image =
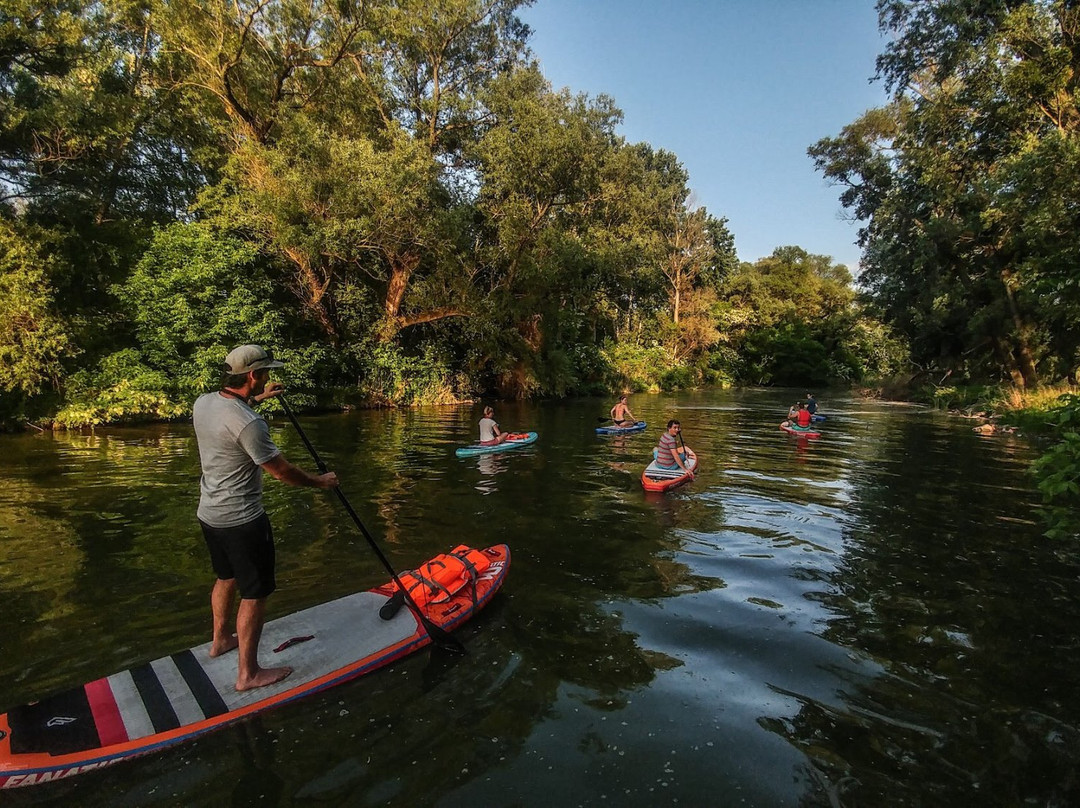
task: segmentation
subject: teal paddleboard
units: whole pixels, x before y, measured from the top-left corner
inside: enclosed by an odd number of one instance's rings
[[[525,432],[523,433],[509,433],[507,440],[499,444],[485,445],[478,443],[458,448],[455,453],[457,457],[468,457],[491,453],[508,451],[534,443],[538,437],[538,432]]]

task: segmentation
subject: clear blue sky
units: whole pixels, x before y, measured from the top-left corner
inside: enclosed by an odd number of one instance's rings
[[[606,92],[625,113],[620,133],[630,142],[646,142],[675,153],[688,171],[695,196],[715,216],[728,218],[740,260],[755,261],[783,245],[799,245],[812,253],[828,255],[858,272],[857,224],[846,220],[838,200],[840,191],[815,170],[805,150],[820,138],[834,135],[868,109],[886,103],[882,82],[870,82],[885,41],[879,34],[873,0],[564,0],[538,0],[519,15],[534,30],[530,45],[551,85],[594,96]]]

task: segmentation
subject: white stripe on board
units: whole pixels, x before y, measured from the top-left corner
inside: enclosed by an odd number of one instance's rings
[[[199,706],[195,697],[170,656],[154,660],[151,665],[159,680],[175,712],[181,726],[186,726],[193,723],[201,721],[206,717]]]
[[[128,670],[109,676],[107,680],[111,689],[128,736],[132,740],[152,735],[155,731],[140,694]]]

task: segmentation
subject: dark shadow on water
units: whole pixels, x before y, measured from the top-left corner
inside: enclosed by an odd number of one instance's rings
[[[281,804],[284,787],[284,782],[277,772],[278,765],[275,760],[275,736],[267,731],[259,717],[255,716],[251,720],[242,722],[233,729],[240,762],[240,774],[232,790],[230,805],[234,808],[256,808],[260,806],[276,806]]]

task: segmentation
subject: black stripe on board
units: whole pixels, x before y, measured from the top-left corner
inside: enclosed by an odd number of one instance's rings
[[[178,728],[180,723],[165,691],[150,663],[131,669],[130,673],[142,699],[143,703],[154,729],[158,733]]]
[[[205,717],[210,718],[228,712],[228,708],[214,685],[190,649],[173,655],[172,659],[191,691]]]

